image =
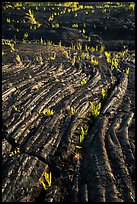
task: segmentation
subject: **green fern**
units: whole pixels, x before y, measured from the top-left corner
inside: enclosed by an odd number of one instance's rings
[[[106,93],[104,89],[102,87],[102,97],[105,98],[106,97]]]
[[[40,178],[39,181],[43,186],[43,187],[46,191],[50,186],[51,188],[52,182],[52,176],[51,172],[49,173],[45,172],[44,175],[44,177],[45,179]]]
[[[87,135],[88,129],[88,127],[85,131],[83,127],[81,127],[81,131],[80,140],[80,144],[82,144],[84,140],[86,135]]]
[[[42,113],[44,114],[42,115],[48,116],[52,116],[54,113],[55,112],[51,109],[47,109],[49,108],[45,109],[44,109]]]
[[[90,101],[91,106],[91,110],[93,117],[97,118],[99,116],[101,107],[101,103],[97,104],[96,106],[91,102]]]

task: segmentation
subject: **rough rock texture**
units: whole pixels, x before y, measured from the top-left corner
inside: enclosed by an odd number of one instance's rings
[[[61,14],[57,15],[53,22],[60,23],[60,28],[51,28],[51,22],[47,20],[53,12],[50,6],[46,6],[46,12],[40,4],[37,10],[35,7],[26,5],[25,9],[22,8],[18,9],[17,4],[3,3],[3,15],[2,34],[4,41],[2,49],[4,53],[2,60],[2,202],[9,202],[96,202],[135,202],[135,118],[134,114],[135,110],[135,71],[134,10],[129,8],[130,3],[121,3],[117,2],[110,4],[108,8],[105,3],[101,3],[79,2],[79,6],[83,5],[83,8],[79,7],[77,11],[68,11],[69,7],[65,6],[59,7],[55,4],[53,7],[55,13],[59,10]],[[39,29],[29,29],[30,22],[22,23],[16,21],[24,18],[25,14],[30,9],[32,9],[38,22],[42,24]],[[52,178],[52,183],[46,191],[40,179],[43,179],[44,183],[48,184],[44,176],[44,174],[51,172]],[[96,118],[93,113],[93,106],[91,109],[91,102],[95,105],[101,104],[100,114]],[[5,43],[11,39],[11,44],[15,35],[16,38],[15,50],[11,52],[11,47]],[[105,52],[100,50],[104,44],[110,55],[111,63],[107,62]],[[28,32],[28,37],[25,43],[21,43],[25,32]],[[52,40],[53,44],[42,44],[41,39],[46,40]],[[53,110],[53,114],[49,115],[44,114],[44,109]],[[84,140],[80,143],[80,136],[82,132],[84,128]],[[112,61],[117,58],[118,66],[112,65]],[[13,23],[6,23],[7,18],[11,18]],[[80,24],[78,28],[71,27],[76,23]],[[98,65],[94,64],[94,60],[98,60]],[[63,46],[59,45],[60,39]],[[103,90],[105,90],[105,96],[103,96]],[[8,5],[15,6],[14,9]],[[19,61],[17,55],[21,56]],[[85,33],[81,32],[85,28]],[[65,12],[61,13],[66,7]],[[100,8],[101,4],[105,6]],[[88,6],[94,6],[90,9]],[[73,16],[77,13],[77,17]],[[96,50],[92,50],[93,46]],[[124,52],[124,56],[120,55]]]

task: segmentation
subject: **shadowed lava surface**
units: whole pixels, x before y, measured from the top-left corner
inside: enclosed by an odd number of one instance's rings
[[[134,115],[135,109],[135,62],[134,39],[134,10],[128,8],[131,3],[125,3],[118,5],[116,2],[111,4],[108,8],[99,8],[100,3],[80,2],[78,11],[67,11],[73,9],[73,6],[62,5],[58,7],[57,5],[44,7],[39,5],[37,9],[33,6],[26,5],[25,9],[17,7],[10,7],[11,4],[3,4],[3,23],[8,18],[14,20],[13,24],[3,24],[3,44],[2,51],[4,52],[2,60],[2,168],[2,198],[3,202],[63,202],[67,201],[74,202],[135,202],[135,119]],[[20,20],[28,9],[32,9],[37,20],[42,24],[39,29],[28,29],[31,22],[18,24],[17,19]],[[66,11],[53,20],[54,23],[60,22],[60,28],[51,28],[51,22],[47,20],[52,15],[52,10],[61,12]],[[44,176],[50,172],[52,177],[52,184],[45,190],[41,180],[47,185],[48,184]],[[95,105],[101,104],[100,113],[98,117],[94,117],[91,102]],[[14,34],[16,37],[16,44],[14,44],[14,51],[4,42],[13,42]],[[21,41],[25,32],[29,33],[27,41],[23,44]],[[85,132],[83,143],[79,141],[81,133],[83,128]],[[91,24],[95,25],[93,34],[89,32]],[[79,23],[78,29],[71,27],[74,23]],[[41,39],[46,40],[52,40],[53,43],[44,43]],[[53,110],[52,114],[46,114],[45,110]],[[110,63],[106,56],[107,53],[110,54]],[[82,29],[85,29],[86,33],[82,33]],[[105,51],[101,50],[105,44]],[[105,89],[105,96],[101,93]],[[82,25],[85,21],[86,27]],[[74,19],[74,15],[79,18]],[[18,27],[19,31],[15,32]],[[121,36],[117,32],[121,32]],[[103,3],[100,5],[107,5]]]

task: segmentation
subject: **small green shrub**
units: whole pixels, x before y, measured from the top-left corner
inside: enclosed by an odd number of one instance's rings
[[[9,156],[16,155],[14,154],[19,154],[20,152],[20,147],[17,147],[14,151],[10,152]]]
[[[105,98],[106,97],[106,93],[104,89],[102,87],[102,97]]]
[[[135,3],[131,3],[129,6],[130,11],[131,10],[134,10],[135,8]]]
[[[37,22],[34,16],[34,14],[31,10],[30,8],[27,14],[26,12],[26,18],[28,18],[31,24],[37,24]]]
[[[14,105],[12,106],[15,111],[18,112],[18,108]]]
[[[7,23],[10,23],[12,21],[8,18],[6,19]]]
[[[75,108],[71,107],[70,110],[71,115],[74,115],[76,112]]]
[[[91,103],[90,101],[91,106],[91,110],[93,117],[97,118],[99,116],[101,107],[101,103],[100,103],[95,106],[92,101]]]
[[[24,33],[24,39],[28,38],[28,33],[26,33],[28,32]]]
[[[47,109],[49,108],[45,109],[44,109],[42,113],[44,114],[42,115],[48,116],[52,116],[54,113],[55,112],[51,109]]]
[[[99,63],[97,60],[92,58],[91,61],[91,63],[95,66],[97,66]]]
[[[82,87],[84,85],[87,84],[87,81],[85,80],[84,80],[80,82]]]
[[[124,70],[122,71],[127,75],[129,75],[129,68],[128,68]]]
[[[111,63],[111,57],[110,52],[105,51],[104,54],[105,54],[107,63]]]
[[[51,172],[49,173],[45,172],[44,175],[44,179],[40,178],[39,181],[43,186],[46,191],[50,186],[51,188],[52,182],[52,176]]]
[[[84,140],[86,135],[87,135],[88,129],[88,127],[85,131],[83,127],[81,127],[80,141],[80,144],[82,144]]]
[[[21,60],[20,55],[17,55],[16,58],[17,62],[20,63],[21,63]]]

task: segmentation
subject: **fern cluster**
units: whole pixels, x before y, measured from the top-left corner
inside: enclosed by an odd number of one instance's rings
[[[97,104],[96,106],[91,102],[90,101],[91,106],[91,110],[93,117],[97,118],[99,116],[101,107],[101,103]]]

